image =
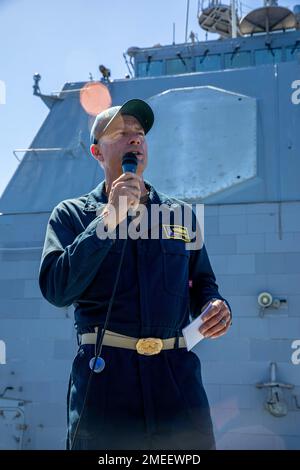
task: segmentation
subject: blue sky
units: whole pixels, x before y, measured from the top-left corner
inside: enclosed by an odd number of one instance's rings
[[[40,84],[41,91],[47,94],[61,89],[66,81],[88,81],[90,71],[95,79],[99,79],[98,64],[103,63],[111,69],[113,78],[123,78],[128,71],[121,54],[130,46],[148,47],[158,43],[163,45],[172,43],[173,21],[176,25],[176,42],[183,43],[185,34],[186,8],[186,0],[55,0],[49,1],[31,0],[0,0],[0,79],[6,86],[6,104],[0,104],[0,196],[17,167],[18,163],[13,154],[13,149],[30,147],[31,142],[49,111],[39,98],[32,96],[33,74],[38,71],[42,77]],[[189,29],[197,33],[200,40],[205,38],[197,22],[197,12],[198,0],[190,0]],[[263,0],[248,0],[242,3],[244,12],[263,4]],[[291,6],[297,2],[282,0],[281,5]]]

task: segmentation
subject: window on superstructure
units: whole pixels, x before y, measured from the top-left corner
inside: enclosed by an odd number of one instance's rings
[[[209,71],[220,70],[221,68],[221,56],[218,54],[213,54],[211,55],[206,55],[200,56],[195,58],[195,67],[196,71]]]
[[[255,64],[258,65],[269,64],[273,64],[281,62],[282,58],[282,52],[281,48],[275,48],[271,49],[255,50]]]
[[[155,60],[151,61],[143,62],[138,62],[137,65],[137,77],[158,76],[162,75],[163,73],[163,61],[159,60]]]
[[[170,59],[166,61],[166,74],[171,75],[187,73],[192,71],[192,66],[191,68],[192,63],[191,58],[187,58],[183,57],[182,59],[178,58],[179,59]]]
[[[231,68],[235,68],[246,67],[251,66],[251,53],[248,51],[243,51],[239,52],[235,52],[227,53],[225,55],[225,67],[226,69]]]
[[[299,46],[295,48],[294,46],[292,47],[287,47],[286,50],[286,60],[289,61],[295,60],[299,57],[300,59],[300,44]]]

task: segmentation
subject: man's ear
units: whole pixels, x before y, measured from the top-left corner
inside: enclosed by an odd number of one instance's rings
[[[100,150],[98,146],[99,145],[93,144],[90,147],[90,151],[92,155],[95,159],[101,163],[103,160],[103,158]]]
[[[97,157],[96,156],[98,153],[98,149],[96,144],[91,144],[90,149],[90,151],[93,157]]]

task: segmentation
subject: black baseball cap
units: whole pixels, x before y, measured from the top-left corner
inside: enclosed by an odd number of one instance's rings
[[[151,107],[144,101],[139,99],[133,99],[126,102],[121,106],[117,106],[111,107],[103,111],[97,115],[93,124],[90,135],[91,139],[91,143],[97,144],[99,140],[113,121],[118,115],[129,115],[135,117],[139,122],[143,128],[146,134],[151,128],[153,124],[154,120],[154,114]]]

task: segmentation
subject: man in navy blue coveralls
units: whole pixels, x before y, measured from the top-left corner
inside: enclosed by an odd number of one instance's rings
[[[146,238],[128,239],[108,327],[110,331],[135,339],[148,338],[172,339],[170,348],[151,355],[141,353],[136,349],[112,345],[103,346],[101,355],[107,364],[100,374],[92,373],[92,382],[83,412],[83,402],[90,373],[89,363],[95,352],[95,344],[81,344],[72,365],[68,397],[68,448],[81,449],[215,449],[215,444],[208,402],[202,382],[200,362],[196,354],[178,345],[182,339],[182,330],[211,300],[212,305],[200,329],[206,338],[216,338],[226,333],[231,321],[231,313],[228,305],[220,294],[204,245],[197,249],[187,251],[184,227],[178,232],[169,224],[169,237],[162,237],[161,226],[158,239]],[[89,193],[80,197],[63,201],[55,207],[49,219],[40,269],[40,287],[44,297],[56,307],[74,305],[75,324],[79,337],[86,337],[104,324],[125,240],[108,236],[118,232],[121,223],[126,222],[129,209],[136,210],[141,202],[147,213],[152,205],[178,206],[182,208],[187,204],[162,194],[142,178],[148,159],[145,135],[152,126],[154,118],[151,108],[142,100],[131,100],[120,107],[110,108],[97,116],[91,132],[92,141],[91,152],[103,168],[106,179]],[[122,158],[126,152],[134,152],[138,161],[136,174],[122,171]],[[82,413],[79,427],[77,421]]]

